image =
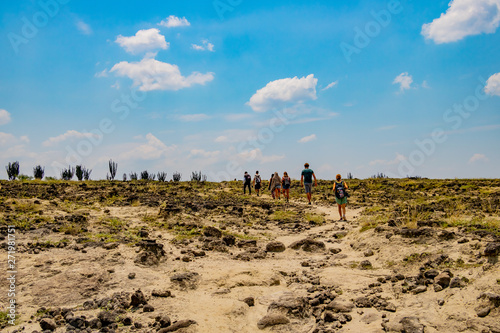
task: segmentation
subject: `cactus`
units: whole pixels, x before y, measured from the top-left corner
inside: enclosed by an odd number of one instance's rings
[[[14,180],[18,177],[19,173],[19,162],[18,161],[11,163],[9,162],[7,166],[6,165],[6,169],[9,180]]]

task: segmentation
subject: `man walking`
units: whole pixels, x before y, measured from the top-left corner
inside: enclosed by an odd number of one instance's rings
[[[257,194],[257,196],[259,196],[259,192],[261,187],[261,176],[259,175],[259,171],[256,171],[256,173],[253,180],[253,185]]]
[[[309,164],[305,162],[304,167],[305,168],[302,172],[301,177],[301,186],[304,186],[308,201],[308,204],[311,205],[312,187],[312,180],[314,177],[314,185],[317,186],[317,180],[313,170],[309,169]]]
[[[245,170],[244,177],[244,194],[246,194],[246,187],[248,186],[249,193],[251,196],[251,181],[252,179],[250,175]]]

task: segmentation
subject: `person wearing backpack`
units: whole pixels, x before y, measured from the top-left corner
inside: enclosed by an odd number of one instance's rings
[[[252,179],[250,175],[245,170],[244,179],[244,194],[246,194],[246,188],[248,185],[249,195],[251,195],[251,181]]]
[[[256,173],[253,180],[253,185],[255,189],[257,196],[259,196],[259,194],[261,186],[261,176],[259,175],[259,171],[256,171]]]
[[[336,180],[333,185],[334,195],[335,193],[335,199],[337,203],[340,217],[340,221],[347,221],[346,218],[346,207],[348,194],[347,191],[348,187],[346,183],[341,179],[341,175],[337,173],[336,178]]]
[[[283,176],[282,181],[283,194],[287,202],[289,202],[289,191],[291,183],[291,180],[286,171],[285,171]]]
[[[301,188],[303,185],[308,200],[308,204],[311,205],[312,191],[313,182],[312,181],[314,177],[314,184],[317,188],[317,180],[313,170],[310,169],[308,163],[305,163],[304,166],[305,169],[302,171],[301,178]]]
[[[281,179],[279,176],[278,172],[275,172],[272,178],[271,179],[271,186],[270,184],[271,189],[274,193],[273,199],[280,199],[281,183]]]

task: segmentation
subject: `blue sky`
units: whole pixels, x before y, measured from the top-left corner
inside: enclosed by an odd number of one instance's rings
[[[0,159],[3,165],[19,160],[22,173],[31,175],[33,166],[44,165],[48,176],[59,176],[61,166],[82,164],[92,169],[93,179],[105,178],[109,158],[118,163],[118,174],[143,171],[180,171],[186,180],[192,171],[200,170],[214,180],[241,178],[244,171],[260,170],[263,175],[286,171],[298,179],[304,162],[308,162],[319,178],[332,179],[338,173],[364,178],[380,172],[396,177],[416,175],[434,178],[498,177],[500,130],[500,0],[408,1],[251,1],[228,0],[179,2],[161,1],[94,1],[43,0],[6,2],[0,4]]]

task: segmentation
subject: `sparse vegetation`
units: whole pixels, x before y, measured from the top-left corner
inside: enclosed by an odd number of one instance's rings
[[[136,172],[132,172],[128,175],[130,176],[130,180],[138,180],[138,176]]]
[[[141,172],[141,180],[152,181],[154,181],[156,177],[156,175],[152,173],[150,173],[146,170],[145,170]]]
[[[191,181],[201,182],[205,182],[207,180],[207,176],[201,173],[203,172],[200,171],[198,172],[192,172],[191,179]]]
[[[21,182],[22,181],[32,180],[34,178],[32,177],[27,175],[21,174],[18,177],[18,178]]]
[[[64,180],[68,181],[72,179],[75,173],[75,168],[70,166],[68,166],[68,169],[62,169],[61,174],[61,179]]]
[[[75,171],[76,176],[79,181],[85,180],[89,180],[90,176],[90,172],[91,174],[92,170],[90,170],[81,165],[77,165]]]
[[[173,176],[173,181],[176,182],[177,182],[181,181],[182,177],[182,174],[176,171],[175,173],[174,171],[172,178]]]
[[[40,165],[38,165],[33,168],[33,174],[35,179],[39,180],[43,179],[45,172],[45,168]]]
[[[165,182],[167,177],[167,173],[165,172],[159,172],[158,171],[157,176],[158,181],[163,182]]]
[[[116,175],[118,164],[112,160],[110,159],[108,163],[109,171],[109,175],[107,175],[107,179],[110,180],[114,180]]]
[[[9,162],[7,166],[6,165],[6,169],[9,181],[10,180],[15,180],[19,174],[20,166],[18,161],[14,161],[16,162]]]

